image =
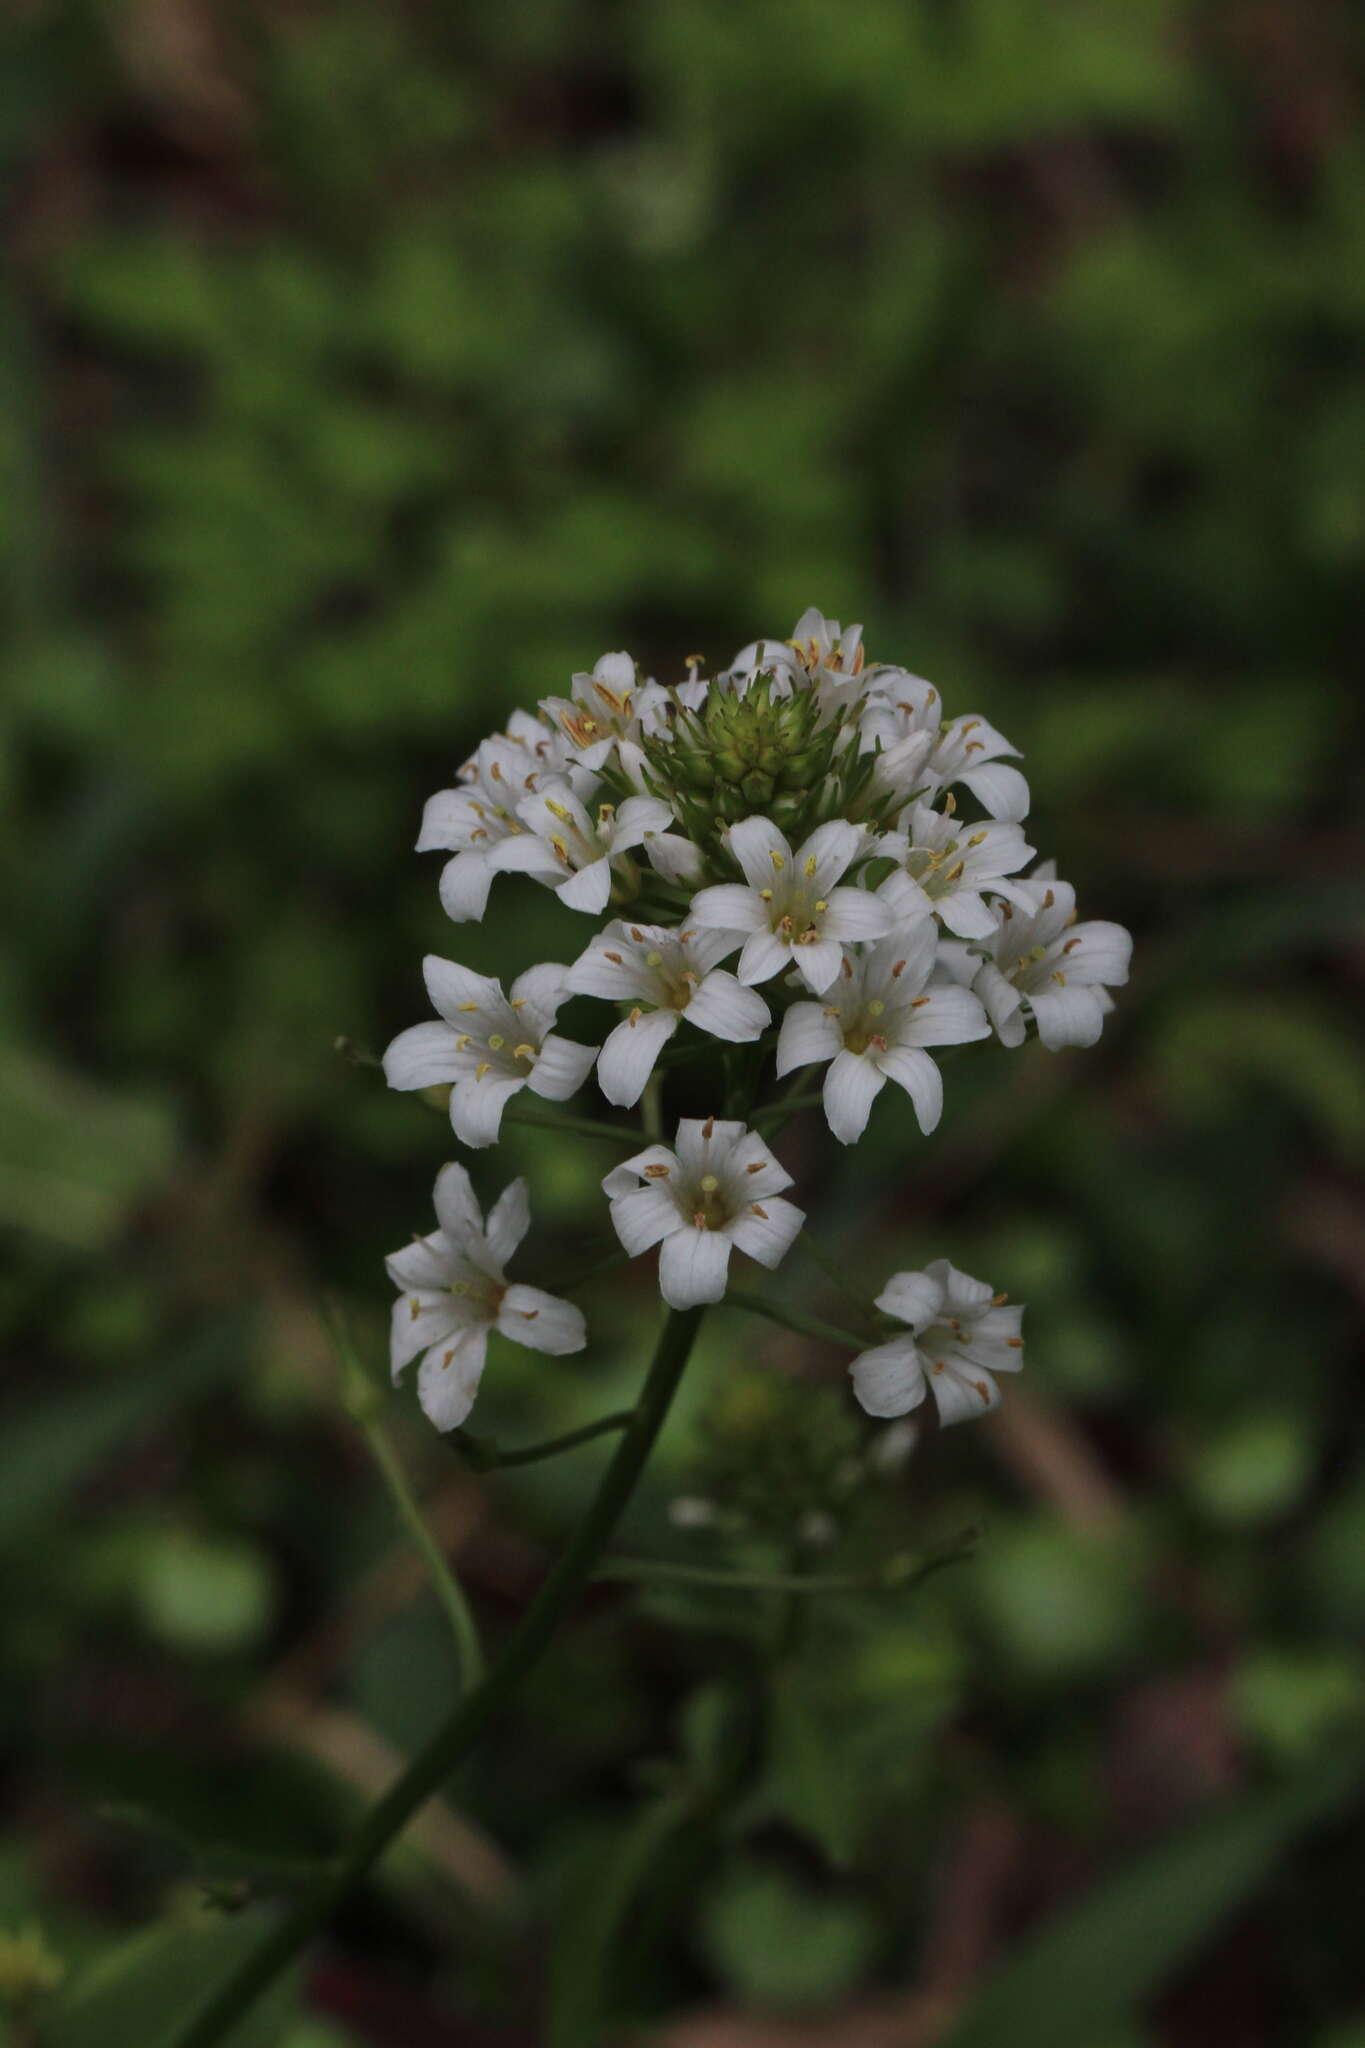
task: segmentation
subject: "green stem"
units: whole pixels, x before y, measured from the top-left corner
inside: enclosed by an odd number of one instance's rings
[[[859,1352],[867,1349],[873,1340],[747,1291],[729,1289],[721,1306],[739,1308],[761,1316],[799,1333],[838,1344]]]
[[[360,1417],[360,1427],[408,1534],[428,1567],[436,1594],[445,1610],[456,1643],[462,1694],[479,1683],[484,1674],[484,1659],[477,1626],[461,1586],[446,1561],[422,1513],[398,1457],[385,1431],[376,1421]]]
[[[609,1124],[582,1117],[541,1112],[514,1099],[504,1107],[504,1121],[607,1141],[626,1147],[639,1147],[644,1141],[644,1134],[634,1128]]]
[[[624,1429],[630,1424],[635,1411],[628,1409],[614,1412],[572,1430],[530,1446],[509,1450],[502,1449],[492,1441],[457,1432],[453,1440],[475,1470],[484,1471],[529,1464],[553,1457],[609,1432]]]
[[[662,1427],[689,1356],[703,1310],[666,1313],[641,1395],[587,1512],[508,1641],[499,1660],[480,1685],[464,1695],[435,1736],[366,1815],[333,1872],[299,1899],[208,2001],[202,2011],[174,2036],[166,2048],[212,2048],[279,1974],[378,1859],[411,1817],[447,1780],[538,1661],[587,1583],[629,1500]]]
[[[622,1557],[606,1559],[593,1573],[597,1580],[651,1584],[658,1583],[766,1593],[799,1594],[864,1590],[884,1584],[881,1574],[765,1572],[687,1564],[660,1559]]]
[[[752,1127],[771,1138],[777,1136],[793,1115],[802,1110],[820,1105],[824,1099],[821,1093],[802,1094],[790,1089],[787,1094],[757,1113],[752,1119]]]
[[[800,1241],[809,1255],[836,1289],[862,1314],[870,1314],[870,1304],[855,1289],[850,1286],[837,1261],[821,1247],[808,1228],[803,1228],[800,1234]]]

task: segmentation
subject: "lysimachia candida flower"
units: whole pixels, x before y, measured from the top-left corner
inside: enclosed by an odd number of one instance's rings
[[[1015,1047],[1025,1040],[1027,1019],[1034,1021],[1040,1041],[1050,1050],[1094,1045],[1113,1002],[1106,991],[1128,981],[1132,937],[1123,927],[1105,920],[1077,923],[1074,888],[1050,877],[1034,877],[1015,889],[1013,900],[997,903],[995,931],[987,938],[962,949],[966,963],[950,967],[979,995],[1002,1044]]]
[[[507,1282],[505,1268],[529,1229],[530,1213],[526,1181],[519,1179],[506,1188],[485,1220],[465,1169],[454,1162],[443,1167],[435,1182],[434,1203],[439,1228],[387,1258],[387,1272],[400,1293],[391,1315],[391,1365],[394,1381],[414,1358],[423,1353],[418,1375],[419,1401],[436,1428],[447,1432],[463,1423],[473,1403],[484,1367],[489,1333],[494,1330],[522,1346],[557,1356],[582,1350],[586,1341],[585,1321],[579,1308],[538,1288]]]
[[[567,991],[632,1005],[628,1015],[608,1036],[598,1056],[598,1082],[608,1102],[630,1108],[640,1099],[661,1052],[683,1020],[728,1043],[752,1043],[772,1021],[765,1001],[717,964],[736,944],[729,933],[689,928],[681,930],[617,920],[596,937],[568,973]]]
[[[441,902],[458,923],[483,916],[493,873],[530,876],[592,924],[568,939],[573,966],[533,965],[510,986],[433,955],[425,971],[437,1017],[399,1034],[383,1060],[391,1086],[409,1091],[448,1087],[452,1128],[472,1148],[496,1142],[506,1106],[522,1089],[556,1105],[595,1079],[615,1121],[604,1127],[600,1108],[565,1122],[584,1142],[620,1142],[632,1155],[602,1182],[619,1239],[632,1255],[658,1245],[660,1293],[674,1309],[716,1300],[725,1292],[734,1250],[776,1269],[799,1234],[803,1212],[784,1197],[793,1180],[763,1138],[802,1108],[800,1068],[822,1067],[826,1120],[840,1143],[856,1144],[888,1079],[909,1095],[922,1134],[937,1126],[944,1094],[934,1049],[991,1037],[1017,1045],[1032,1024],[1045,1046],[1091,1042],[1128,967],[1128,935],[1109,923],[1075,924],[1071,889],[1037,866],[1021,826],[1030,801],[1009,740],[978,715],[949,717],[934,683],[866,653],[861,630],[808,610],[785,640],[753,640],[712,677],[694,655],[671,688],[642,676],[631,656],[613,652],[479,746],[454,787],[430,799],[420,844],[448,851]],[[864,1408],[904,1415],[931,1386],[945,1421],[995,1405],[997,1373],[1019,1366],[1018,1313],[943,1262],[892,1282],[879,1305],[907,1328],[858,1358],[853,1380]],[[564,1002],[617,1004],[611,1024],[578,1026],[588,1044],[555,1029]],[[687,1108],[672,1148],[654,1141],[676,1067]]]
[[[896,1273],[875,1301],[881,1312],[906,1326],[906,1332],[858,1355],[850,1369],[857,1399],[867,1412],[882,1419],[903,1416],[921,1404],[927,1387],[933,1394],[941,1422],[948,1425],[991,1410],[1000,1402],[996,1374],[1017,1371],[1023,1366],[1022,1306],[1007,1306],[1007,1298],[952,1266],[946,1259],[937,1259],[923,1271]]]
[[[602,1186],[610,1201],[612,1221],[623,1247],[633,1257],[659,1243],[659,1286],[665,1302],[682,1310],[721,1299],[725,1293],[731,1252],[737,1249],[766,1267],[777,1268],[803,1225],[804,1213],[781,1196],[794,1183],[758,1134],[736,1121],[680,1120],[673,1149],[653,1143],[605,1176]]]
[[[737,970],[739,981],[751,986],[764,983],[790,965],[796,967],[809,988],[817,995],[829,986],[840,970],[843,943],[880,937],[892,927],[891,907],[871,891],[838,884],[867,847],[867,835],[856,824],[831,820],[796,850],[770,820],[756,816],[735,824],[728,833],[729,850],[745,876],[744,884],[723,884],[703,890],[691,904],[691,920],[705,928],[745,934]]]
[[[596,1057],[596,1049],[560,1037],[551,1029],[566,995],[567,967],[551,962],[531,968],[513,982],[508,997],[498,981],[436,955],[424,960],[424,980],[439,1019],[408,1028],[392,1041],[384,1056],[384,1072],[391,1088],[411,1091],[451,1084],[450,1115],[455,1135],[472,1148],[483,1148],[497,1141],[506,1104],[525,1087],[548,1101],[564,1101],[581,1087]]]
[[[784,1016],[776,1052],[776,1071],[779,1078],[804,1065],[828,1062],[822,1094],[830,1130],[844,1144],[854,1143],[864,1132],[875,1099],[889,1079],[909,1094],[922,1132],[929,1134],[940,1120],[943,1101],[942,1076],[926,1048],[968,1042],[990,1036],[990,1023],[978,997],[966,988],[948,985],[928,986],[938,953],[938,931],[927,916],[904,931],[867,945],[847,949],[840,974],[819,1002],[798,1001]]]

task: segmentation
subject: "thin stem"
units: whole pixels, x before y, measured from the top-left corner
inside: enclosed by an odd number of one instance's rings
[[[700,1586],[728,1590],[794,1594],[864,1590],[884,1583],[879,1575],[842,1573],[820,1574],[750,1571],[687,1564],[659,1559],[624,1557],[606,1559],[593,1573],[597,1580]]]
[[[613,1125],[582,1117],[541,1112],[514,1099],[504,1107],[504,1121],[607,1141],[626,1147],[638,1147],[643,1141],[643,1133],[632,1127]]]
[[[635,1410],[627,1409],[608,1414],[592,1422],[527,1447],[505,1450],[488,1439],[482,1439],[457,1431],[452,1439],[477,1471],[484,1471],[529,1464],[553,1457],[607,1433],[627,1428],[633,1417]]]
[[[787,1094],[757,1113],[752,1120],[753,1127],[768,1136],[777,1136],[793,1115],[802,1110],[820,1105],[824,1099],[821,1093],[801,1094],[789,1089]]]
[[[694,1343],[702,1308],[666,1313],[640,1397],[587,1512],[483,1682],[463,1697],[434,1737],[365,1816],[333,1872],[302,1896],[249,1954],[194,2019],[172,2037],[166,2048],[212,2048],[291,1960],[388,1847],[414,1813],[443,1785],[537,1662],[584,1589],[631,1496],[663,1424]]]
[[[759,1315],[802,1334],[839,1344],[855,1351],[865,1350],[873,1340],[763,1297],[741,1290],[729,1289],[720,1306],[740,1308]]]
[[[803,1228],[800,1234],[800,1241],[809,1255],[836,1289],[862,1314],[869,1314],[869,1305],[866,1299],[850,1286],[836,1260],[821,1247],[808,1228]]]
[[[405,1528],[428,1567],[435,1592],[447,1616],[456,1645],[462,1694],[478,1684],[484,1675],[484,1659],[477,1625],[459,1582],[445,1560],[413,1494],[406,1475],[385,1430],[375,1421],[358,1418],[366,1441]]]
[[[343,1316],[336,1304],[324,1304],[323,1320],[342,1370],[345,1405],[361,1431],[403,1525],[427,1567],[434,1590],[448,1618],[456,1646],[461,1689],[467,1692],[483,1677],[484,1661],[477,1625],[458,1579],[443,1555],[422,1512],[401,1461],[380,1419],[379,1397],[356,1352]]]

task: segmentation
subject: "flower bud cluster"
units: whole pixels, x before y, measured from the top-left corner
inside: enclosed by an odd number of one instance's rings
[[[446,853],[440,902],[456,925],[483,918],[497,877],[517,874],[554,891],[567,908],[593,921],[572,960],[535,964],[504,985],[436,955],[425,966],[435,1018],[400,1033],[384,1056],[389,1085],[414,1091],[447,1086],[454,1134],[473,1149],[494,1145],[521,1092],[564,1103],[595,1075],[607,1103],[628,1110],[655,1084],[658,1064],[714,1056],[715,1114],[679,1122],[672,1144],[646,1144],[602,1181],[615,1230],[632,1257],[658,1245],[661,1293],[678,1310],[722,1298],[734,1253],[776,1268],[800,1233],[804,1212],[785,1196],[793,1181],[758,1133],[764,1087],[806,1068],[822,1069],[821,1100],[834,1137],[856,1143],[888,1081],[907,1093],[924,1134],[936,1127],[944,1098],[935,1049],[988,1038],[1016,1047],[1033,1031],[1048,1049],[1093,1043],[1129,966],[1129,936],[1113,923],[1078,923],[1073,892],[1025,839],[1030,794],[1010,743],[981,716],[947,717],[936,687],[899,665],[867,660],[861,632],[810,610],[786,640],[753,641],[711,678],[694,659],[673,686],[642,675],[628,654],[612,653],[483,743],[426,809],[417,846]],[[474,1394],[489,1329],[556,1351],[582,1341],[581,1318],[546,1298],[523,1319],[501,1269],[510,1239],[502,1198],[485,1229],[467,1181],[437,1183],[442,1231],[396,1259],[395,1371],[423,1350],[422,1403],[441,1428],[461,1421]],[[943,1400],[938,1370],[957,1372],[947,1350],[914,1368],[914,1334],[895,1356],[859,1362],[853,1388],[871,1413],[904,1414],[933,1385],[943,1421],[981,1405],[980,1372],[1018,1364],[1017,1347],[976,1357],[966,1399]],[[572,996],[604,1006],[595,1043],[560,1032],[557,1013]]]

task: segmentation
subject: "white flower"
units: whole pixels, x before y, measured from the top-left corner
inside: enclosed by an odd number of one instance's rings
[[[993,1294],[989,1286],[958,1271],[946,1259],[933,1260],[924,1272],[897,1273],[877,1299],[877,1307],[908,1326],[908,1333],[858,1355],[850,1368],[857,1398],[868,1414],[889,1418],[904,1415],[921,1403],[927,1385],[932,1389],[942,1423],[950,1424],[994,1408],[1001,1398],[994,1375],[1022,1368],[1021,1307],[1005,1307],[1006,1296]]]
[[[438,792],[426,802],[416,850],[443,850],[455,853],[442,872],[439,889],[443,906],[453,921],[477,921],[483,917],[494,870],[488,856],[501,841],[519,836],[525,829],[516,815],[516,805],[548,781],[570,779],[579,772],[566,767],[567,747],[559,735],[535,718],[519,710],[512,715],[507,732],[485,739],[459,772],[461,786]]]
[[[921,1130],[927,1134],[938,1124],[943,1102],[942,1076],[924,1047],[968,1042],[990,1036],[990,1024],[978,998],[962,986],[929,986],[937,951],[937,926],[926,916],[916,927],[848,954],[823,1003],[797,1002],[784,1017],[778,1042],[776,1068],[779,1078],[803,1065],[830,1061],[823,1086],[824,1109],[832,1132],[844,1144],[854,1143],[864,1132],[873,1103],[888,1079],[896,1082],[910,1095]]]
[[[495,1328],[519,1345],[556,1355],[579,1351],[586,1342],[585,1320],[577,1307],[534,1287],[507,1283],[504,1268],[530,1227],[526,1181],[513,1181],[494,1205],[486,1224],[464,1167],[448,1163],[437,1176],[433,1198],[440,1228],[386,1259],[387,1272],[400,1291],[391,1322],[391,1366],[394,1380],[419,1352],[424,1352],[417,1383],[422,1407],[437,1428],[445,1432],[462,1424],[471,1409],[484,1367],[489,1332]]]
[[[609,1034],[598,1057],[598,1081],[608,1101],[625,1108],[638,1101],[662,1049],[675,1032],[683,1016],[700,1029],[729,1042],[750,1042],[759,1037],[770,1021],[769,1009],[758,995],[716,964],[737,943],[733,934],[689,929],[680,931],[616,920],[606,927],[568,972],[567,991],[634,1004],[629,1016]]]
[[[583,1084],[597,1051],[554,1034],[551,1027],[567,993],[567,968],[554,962],[531,967],[512,984],[509,1000],[498,981],[436,956],[426,956],[423,972],[427,990],[441,1020],[418,1024],[399,1034],[385,1051],[383,1066],[389,1086],[406,1091],[453,1083],[449,1112],[456,1135],[467,1145],[481,1149],[496,1141],[506,1103],[525,1086],[548,1101],[564,1101]]]
[[[638,786],[643,754],[639,736],[661,729],[669,694],[656,682],[638,680],[635,663],[627,652],[603,654],[591,674],[579,673],[571,678],[571,697],[542,699],[541,710],[554,721],[572,748],[576,761],[589,770],[601,770],[614,750],[628,778]]]
[[[878,938],[890,930],[894,921],[892,906],[879,895],[858,888],[834,886],[852,863],[866,852],[869,838],[861,827],[839,819],[820,826],[796,853],[774,823],[759,815],[734,824],[728,835],[729,848],[746,878],[746,884],[722,884],[701,891],[691,904],[690,919],[705,928],[746,934],[738,966],[739,981],[753,987],[794,964],[813,993],[823,993],[840,970],[843,942]]]
[[[874,772],[874,786],[905,798],[918,791],[932,797],[951,785],[961,785],[995,818],[1015,823],[1027,815],[1030,800],[1027,782],[1019,771],[1004,764],[999,757],[1019,752],[986,720],[971,714],[942,725],[942,702],[934,685],[906,671],[887,667],[871,672],[867,699],[859,718],[860,745],[864,753],[879,744],[882,750]]]
[[[735,657],[720,683],[743,695],[761,673],[773,677],[772,694],[776,697],[790,696],[796,688],[814,688],[829,707],[860,699],[866,687],[861,624],[842,628],[838,620],[828,620],[815,608],[809,608],[798,620],[788,640],[762,640],[748,643]]]
[[[740,1124],[710,1118],[703,1122],[684,1119],[677,1125],[676,1151],[653,1144],[610,1172],[601,1183],[610,1200],[612,1220],[623,1247],[633,1257],[660,1242],[659,1281],[664,1300],[677,1310],[720,1300],[725,1292],[730,1254],[735,1247],[768,1268],[777,1268],[804,1223],[804,1213],[779,1195],[793,1183],[759,1135]]]
[[[907,914],[916,900],[938,914],[950,931],[965,939],[990,937],[995,928],[995,912],[985,901],[986,889],[1017,898],[1023,884],[1009,880],[1034,854],[1017,823],[994,821],[976,824],[956,819],[954,798],[949,792],[942,812],[923,801],[914,802],[899,819],[897,832],[883,836],[877,850],[898,860],[898,870],[881,888],[895,909]]]
[[[649,796],[632,796],[619,806],[602,802],[593,819],[566,782],[543,787],[517,805],[518,816],[527,829],[520,837],[504,839],[487,857],[494,870],[526,873],[550,887],[570,907],[596,914],[606,907],[610,893],[613,861],[657,835],[664,835],[673,820],[668,804]]]
[[[1031,1014],[1043,1044],[1051,1050],[1095,1044],[1101,1034],[1104,1016],[1112,1005],[1106,989],[1124,984],[1128,978],[1132,944],[1131,935],[1117,923],[1101,921],[1076,922],[1075,894],[1071,884],[1037,876],[1015,887],[1014,901],[997,904],[995,931],[971,952],[982,956],[970,985],[984,1004],[1002,1044],[1016,1046],[1026,1037],[1026,1016]]]

